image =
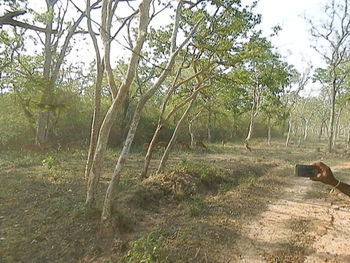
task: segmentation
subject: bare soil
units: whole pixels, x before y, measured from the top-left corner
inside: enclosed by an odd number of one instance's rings
[[[86,155],[85,149],[72,152],[48,152],[39,154],[8,152],[0,153],[0,262],[169,262],[203,262],[207,263],[248,262],[350,262],[349,238],[350,234],[350,198],[338,193],[329,194],[329,187],[307,179],[294,177],[294,167],[296,163],[310,163],[321,160],[330,165],[338,178],[350,183],[350,155],[344,151],[330,155],[317,150],[321,145],[310,144],[302,148],[293,147],[287,148],[276,142],[272,147],[257,142],[252,144],[252,152],[248,152],[239,144],[228,144],[224,147],[215,144],[209,145],[209,151],[195,150],[187,152],[176,152],[171,158],[168,171],[158,177],[153,176],[141,183],[138,178],[144,153],[133,152],[120,184],[114,210],[115,230],[107,232],[100,228],[100,209],[86,211],[84,207],[85,185],[83,174]],[[106,161],[104,175],[100,183],[99,198],[101,203],[117,155],[117,151],[109,151]],[[155,168],[160,154],[156,154],[151,169]]]

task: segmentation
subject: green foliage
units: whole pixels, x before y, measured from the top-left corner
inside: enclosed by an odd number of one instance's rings
[[[52,22],[54,15],[54,9],[51,7],[49,11],[42,13],[35,13],[34,16],[34,20],[41,23],[46,24],[50,23],[51,20]]]
[[[51,156],[48,156],[44,159],[42,161],[42,165],[47,168],[50,169],[51,169],[58,164],[59,164],[58,160],[54,157],[56,156],[49,155]]]
[[[4,149],[4,148],[13,149],[19,149],[23,144],[27,143],[32,137],[33,139],[34,132],[33,128],[27,120],[18,104],[17,104],[15,99],[13,95],[5,93],[6,94],[0,94],[1,107],[0,108],[0,147]]]
[[[140,237],[140,238],[130,243],[130,248],[127,254],[123,259],[122,262],[127,263],[136,263],[134,262],[146,263],[167,262],[167,260],[163,254],[161,249],[164,239],[163,234],[159,231],[155,231],[150,233]]]

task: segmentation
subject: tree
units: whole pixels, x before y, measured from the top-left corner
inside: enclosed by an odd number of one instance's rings
[[[322,41],[325,45],[318,45],[314,47],[321,55],[327,65],[327,85],[330,90],[330,108],[331,106],[329,126],[328,152],[331,152],[333,147],[336,106],[336,99],[340,88],[346,76],[349,72],[343,70],[342,64],[348,62],[349,56],[350,25],[349,0],[342,0],[338,2],[334,0],[332,0],[329,5],[325,5],[325,13],[327,17],[325,21],[319,24],[315,24],[310,18],[309,22],[311,26],[311,35],[318,41]]]
[[[0,17],[0,26],[7,25],[13,26],[16,27],[21,27],[21,28],[33,30],[39,32],[44,32],[44,33],[48,32],[57,34],[58,32],[57,30],[53,29],[48,30],[47,28],[44,28],[33,25],[20,21],[16,20],[15,18],[19,16],[23,15],[27,13],[25,10],[18,10],[16,11],[10,11]]]
[[[250,121],[247,135],[245,140],[248,141],[251,139],[253,131],[255,119],[262,109],[265,104],[270,104],[269,102],[277,100],[278,102],[280,96],[290,81],[290,75],[288,65],[280,60],[279,55],[273,52],[271,44],[267,40],[256,35],[251,40],[247,45],[246,51],[249,59],[245,66],[245,80],[243,85],[247,88],[250,99],[251,108],[250,111]],[[268,107],[264,107],[267,113]]]
[[[157,173],[164,171],[166,164],[167,161],[171,150],[176,141],[179,129],[182,125],[189,113],[198,95],[201,90],[207,87],[210,87],[210,84],[205,82],[209,80],[206,78],[202,79],[197,76],[196,77],[196,84],[191,94],[184,102],[188,102],[187,108],[184,111],[175,128],[171,138],[168,143],[166,148],[164,152],[157,170]],[[196,70],[195,73],[197,73]]]
[[[176,43],[179,28],[180,16],[183,7],[183,3],[181,0],[177,6],[171,39],[171,44],[169,57],[166,65],[159,76],[154,82],[148,90],[143,94],[139,100],[133,116],[133,118],[129,128],[128,134],[126,138],[120,155],[116,165],[110,182],[107,189],[102,212],[102,222],[109,224],[111,219],[112,202],[116,193],[116,188],[119,182],[122,170],[126,162],[131,145],[133,141],[143,108],[146,103],[155,93],[161,86],[161,85],[172,70],[175,62],[175,59],[180,51],[185,47],[196,31],[199,24],[203,20],[199,18],[195,25],[180,45],[178,47]],[[147,9],[143,7],[140,9],[140,13],[146,15]],[[147,3],[147,0],[142,3]],[[146,20],[141,22],[147,22]]]
[[[151,0],[145,0],[141,3],[137,12],[139,15],[139,21],[137,31],[137,37],[133,46],[130,59],[129,58],[128,68],[124,80],[118,89],[114,77],[110,60],[111,46],[111,39],[113,35],[111,31],[114,14],[117,7],[118,2],[115,2],[106,0],[102,2],[101,15],[103,19],[100,30],[104,49],[104,56],[103,56],[108,79],[108,84],[112,94],[112,102],[107,112],[104,117],[100,128],[94,153],[91,159],[91,164],[87,164],[90,168],[90,172],[88,178],[87,189],[86,206],[91,207],[95,206],[95,198],[97,187],[101,173],[104,155],[106,148],[111,128],[117,115],[120,110],[126,95],[134,79],[141,52],[147,33],[147,29],[150,21],[149,12]],[[110,214],[105,217],[109,218]]]
[[[173,95],[175,93],[179,92],[178,89],[185,84],[200,74],[200,72],[190,76],[183,80],[179,80],[181,73],[184,69],[183,67],[186,57],[188,53],[186,52],[183,57],[183,61],[177,71],[176,76],[173,83],[169,88],[166,93],[162,101],[161,106],[161,110],[158,121],[156,129],[148,146],[147,151],[145,158],[143,169],[141,173],[141,179],[147,178],[147,174],[154,147],[157,141],[161,131],[165,125],[168,120],[190,100],[192,99],[193,93],[188,97],[181,100],[173,106],[173,107],[167,114],[166,112],[168,105],[169,101]]]
[[[41,43],[43,47],[42,55],[36,60],[43,62],[40,66],[41,70],[41,77],[37,78],[37,90],[40,95],[36,104],[38,114],[35,117],[37,118],[36,129],[36,140],[39,144],[48,141],[50,132],[53,123],[50,119],[50,114],[56,110],[59,106],[55,97],[57,93],[56,87],[62,65],[66,56],[70,50],[71,39],[77,32],[78,27],[84,16],[83,12],[74,20],[68,21],[67,14],[67,10],[71,7],[68,0],[66,5],[57,5],[58,0],[46,0],[46,12],[42,14],[31,12],[34,20],[32,24],[13,19],[27,12],[15,9],[20,7],[17,5],[10,5],[14,11],[11,11],[1,17],[2,21],[0,21],[3,25],[8,25],[33,30],[37,33],[37,38],[33,37],[35,44]],[[17,59],[20,66],[27,64],[23,61],[27,58],[21,53]],[[33,68],[25,68],[22,70],[27,72],[37,71],[37,67]],[[44,25],[43,27],[34,25],[39,22]],[[43,60],[39,59],[43,56]]]
[[[88,31],[90,36],[93,43],[94,48],[96,57],[96,72],[95,89],[93,97],[94,97],[94,110],[93,114],[91,127],[90,140],[88,154],[84,177],[87,179],[90,174],[93,160],[97,144],[98,135],[101,124],[101,95],[103,76],[105,68],[104,63],[102,59],[100,50],[97,38],[93,30],[91,15],[91,5],[90,0],[87,0],[86,3],[87,25]]]
[[[300,75],[299,73],[294,70],[292,74],[292,82],[290,83],[297,83],[297,85],[296,90],[291,90],[285,94],[284,99],[284,104],[286,108],[286,111],[288,115],[287,119],[288,121],[288,128],[286,137],[285,146],[288,148],[291,137],[293,126],[293,121],[295,109],[297,104],[300,97],[299,95],[300,91],[304,89],[310,78],[310,71],[308,70],[304,72],[304,73]]]

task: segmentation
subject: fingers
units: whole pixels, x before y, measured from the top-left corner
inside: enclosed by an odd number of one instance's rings
[[[322,162],[318,162],[311,164],[317,168],[317,173],[322,173],[320,174],[327,173],[325,174],[331,173],[331,169],[325,164]]]
[[[318,173],[318,174],[312,177],[309,177],[310,180],[317,181],[321,181],[322,174],[320,173]]]
[[[316,170],[317,174],[315,176],[311,177],[310,176],[310,180],[317,181],[321,181],[322,179],[322,174],[328,169],[330,168],[322,162],[317,162],[312,164],[312,165],[316,167],[317,171]]]

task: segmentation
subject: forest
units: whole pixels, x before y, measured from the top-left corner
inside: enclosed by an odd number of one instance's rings
[[[350,214],[345,197],[337,195],[325,197],[328,208],[321,208],[327,187],[316,183],[300,181],[293,176],[295,163],[310,163],[321,160],[334,166],[342,180],[346,180],[347,161],[350,155],[350,30],[349,0],[328,0],[323,2],[324,15],[319,22],[307,17],[311,37],[324,66],[307,65],[302,73],[283,56],[270,40],[277,37],[282,28],[276,24],[268,38],[259,27],[263,16],[255,11],[258,1],[248,5],[242,0],[43,0],[0,0],[0,262],[329,262],[333,255],[316,249],[324,234],[311,214],[318,213],[325,217],[322,227],[336,231],[338,222],[333,219]],[[310,202],[312,208],[300,203],[278,213],[291,213],[279,230],[291,234],[277,240],[254,240],[253,234],[262,238],[275,218],[269,205],[292,199],[295,191]],[[335,262],[349,262],[350,256],[344,246],[344,238],[334,245],[340,247]],[[317,87],[317,92],[306,96],[309,86]],[[254,232],[246,224],[246,220],[251,220]],[[331,220],[326,213],[334,209]]]

